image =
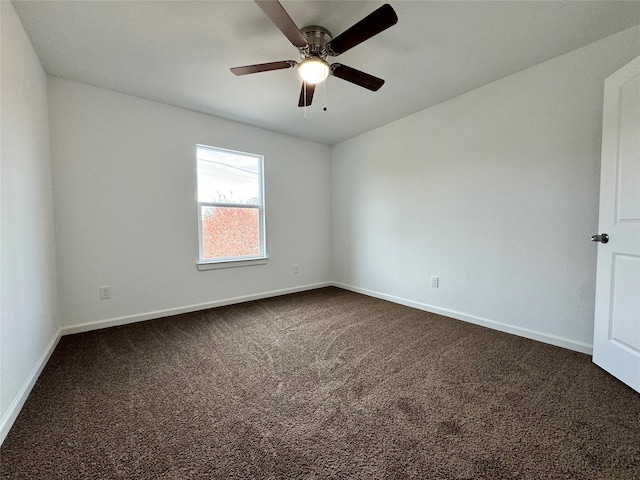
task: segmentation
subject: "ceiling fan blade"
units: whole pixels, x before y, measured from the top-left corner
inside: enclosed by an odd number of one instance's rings
[[[397,23],[398,18],[394,10],[389,4],[385,4],[333,39],[325,46],[331,56],[336,56],[341,54],[390,27]]]
[[[337,63],[331,64],[331,73],[332,75],[342,79],[373,91],[376,91],[386,82],[382,79],[374,76],[350,67]]]
[[[255,2],[295,47],[302,48],[307,45],[306,39],[281,4],[276,0],[254,0]]]
[[[243,75],[256,73],[275,70],[292,68],[296,66],[297,62],[290,60],[285,61],[273,62],[258,64],[236,67],[231,68],[230,71],[236,75]]]
[[[316,84],[312,84],[303,82],[300,94],[299,100],[298,107],[310,106],[312,102]],[[306,99],[305,96],[305,85],[306,87]]]

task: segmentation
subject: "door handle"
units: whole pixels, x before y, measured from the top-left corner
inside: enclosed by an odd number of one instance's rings
[[[596,242],[600,242],[604,244],[608,243],[609,239],[609,238],[608,234],[604,233],[602,234],[593,235],[591,238],[591,241]]]

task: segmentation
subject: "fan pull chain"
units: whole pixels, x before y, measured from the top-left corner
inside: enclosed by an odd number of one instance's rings
[[[323,111],[327,111],[326,102],[326,81],[324,81],[323,84]]]

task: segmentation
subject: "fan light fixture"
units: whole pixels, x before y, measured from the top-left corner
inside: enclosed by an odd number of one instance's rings
[[[330,74],[330,65],[319,57],[313,57],[311,58],[307,58],[298,65],[298,72],[300,76],[306,83],[315,84],[323,82]]]

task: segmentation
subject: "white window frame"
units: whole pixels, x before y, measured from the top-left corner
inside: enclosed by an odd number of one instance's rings
[[[197,191],[198,159],[198,149],[204,149],[216,152],[220,152],[231,153],[235,155],[252,157],[258,159],[258,170],[259,204],[241,204],[217,202],[200,202],[196,193],[198,221],[198,259],[197,266],[199,270],[207,270],[236,267],[267,264],[268,260],[266,248],[266,244],[264,178],[264,156],[257,154],[238,151],[201,144],[196,144],[196,153],[195,157],[196,165],[196,189]],[[217,259],[203,259],[203,252],[202,223],[202,209],[209,207],[238,208],[250,208],[258,210],[259,228],[259,253],[255,255],[215,258]]]

